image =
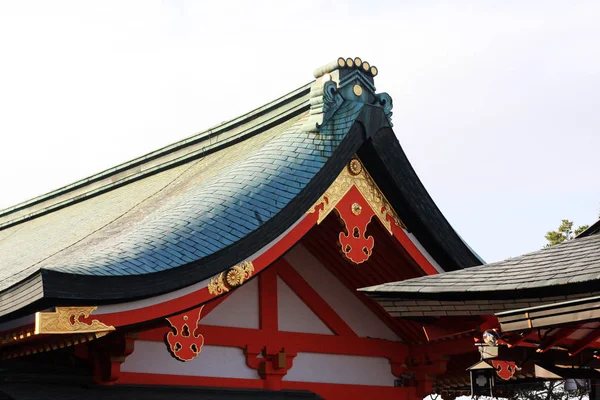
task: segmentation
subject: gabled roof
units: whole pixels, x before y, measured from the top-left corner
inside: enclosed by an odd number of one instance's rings
[[[45,304],[122,301],[161,294],[202,281],[234,265],[273,241],[301,217],[333,181],[354,154],[358,154],[407,226],[440,265],[449,270],[480,264],[479,258],[458,237],[430,198],[406,158],[391,128],[390,122],[391,98],[384,94],[375,95],[372,75],[331,63],[316,74],[317,80],[245,115],[147,155],[0,212],[0,315],[10,313],[36,301]],[[366,89],[359,93],[350,86],[330,91],[335,82],[325,82],[324,76],[329,74],[359,81]]]
[[[548,297],[583,293],[597,291],[600,280],[600,234],[570,240],[557,245],[503,261],[457,271],[411,279],[399,282],[392,282],[366,288],[360,289],[373,297],[394,299],[433,300],[458,301],[462,300],[487,299],[516,299]]]

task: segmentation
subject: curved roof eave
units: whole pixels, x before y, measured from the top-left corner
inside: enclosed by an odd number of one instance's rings
[[[365,130],[362,124],[346,120],[348,127],[347,131],[319,171],[315,173],[309,183],[278,212],[252,232],[228,246],[205,257],[167,270],[141,275],[105,276],[75,274],[58,270],[54,268],[44,268],[29,278],[5,290],[3,296],[8,302],[19,297],[20,304],[27,305],[23,290],[25,285],[32,279],[43,282],[37,291],[31,291],[31,300],[36,301],[40,299],[40,294],[54,305],[61,303],[95,302],[100,303],[131,300],[164,293],[181,288],[208,278],[219,273],[243,260],[277,237],[302,216],[327,188],[363,143],[366,136]],[[360,108],[370,108],[360,106],[358,113],[366,112]]]
[[[420,242],[431,254],[437,262],[448,270],[457,270],[483,264],[479,256],[467,245],[451,226],[428,193],[414,170],[402,148],[395,134],[391,128],[384,128],[368,142],[359,152],[360,157],[401,218]]]

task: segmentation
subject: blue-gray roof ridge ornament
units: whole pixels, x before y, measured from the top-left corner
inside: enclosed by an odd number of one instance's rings
[[[391,120],[393,103],[391,97],[386,93],[377,94],[373,79],[378,73],[377,67],[371,65],[366,61],[362,61],[359,57],[345,59],[341,57],[335,61],[325,65],[314,71],[315,81],[311,88],[310,97],[310,118],[304,126],[305,131],[320,131],[322,127],[330,121],[332,117],[345,101],[353,101],[376,106],[382,108],[391,127]]]

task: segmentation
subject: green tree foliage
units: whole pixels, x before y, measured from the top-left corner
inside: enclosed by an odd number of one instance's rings
[[[570,240],[575,237],[589,227],[589,225],[583,225],[573,230],[573,222],[565,219],[561,223],[557,230],[547,232],[545,236],[546,240],[548,240],[546,247],[550,247],[568,240]]]

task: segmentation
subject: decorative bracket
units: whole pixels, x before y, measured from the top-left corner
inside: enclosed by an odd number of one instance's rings
[[[121,366],[128,356],[133,353],[135,340],[137,339],[137,334],[124,334],[112,335],[108,340],[93,342],[86,348],[77,348],[80,357],[85,358],[92,362],[94,381],[99,384],[105,384],[114,382],[118,380],[121,372]]]
[[[269,346],[261,347],[248,345],[245,349],[246,361],[247,366],[257,371],[261,378],[265,380],[265,388],[272,390],[281,390],[281,383],[283,378],[292,366],[294,357],[297,355],[297,351],[293,350]]]
[[[336,206],[339,216],[343,223],[347,233],[343,232],[339,233],[339,241],[342,251],[347,258],[357,264],[364,262],[371,256],[374,245],[374,237],[366,235],[367,227],[374,215],[373,211],[359,193],[351,193],[357,191],[356,187],[352,187],[346,196],[344,196]]]
[[[378,69],[374,66],[358,57],[345,59],[341,57],[335,61],[317,69],[313,74],[316,79],[311,88],[310,97],[310,115],[303,128],[307,131],[313,132],[321,130],[332,118],[345,101],[356,102],[383,108],[388,124],[392,126],[391,119],[392,99],[387,93],[377,94],[374,84],[374,78],[378,73]]]
[[[166,319],[174,330],[173,332],[168,332],[166,336],[166,342],[172,355],[179,360],[184,362],[189,361],[197,357],[201,350],[204,343],[204,337],[200,334],[195,334],[198,328],[198,324],[201,318],[201,313],[204,305],[189,311]]]
[[[374,244],[374,238],[366,235],[366,229],[374,214],[390,234],[393,235],[392,224],[402,228],[407,229],[357,157],[354,157],[338,176],[334,182],[308,211],[307,213],[313,213],[318,212],[317,224],[319,224],[335,209],[345,225],[347,233],[341,232],[339,238],[343,253],[351,261],[358,264],[365,261],[370,257]]]

